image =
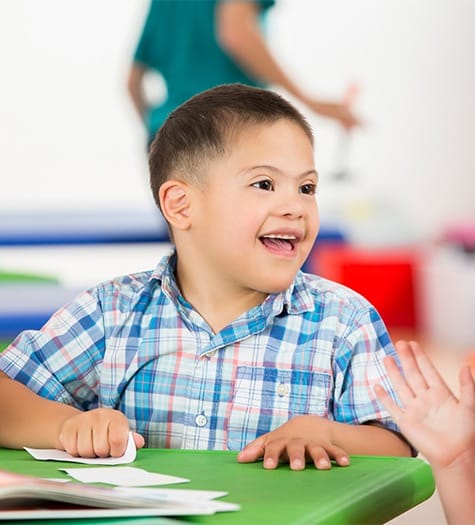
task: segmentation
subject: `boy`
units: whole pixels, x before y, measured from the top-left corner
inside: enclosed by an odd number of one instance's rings
[[[241,450],[239,461],[248,462],[263,457],[265,468],[275,468],[280,460],[289,461],[292,469],[302,469],[310,459],[317,468],[330,468],[330,459],[343,466],[349,463],[348,454],[409,455],[411,450],[373,393],[373,385],[381,382],[391,391],[383,372],[383,357],[395,354],[381,317],[361,296],[335,283],[298,272],[316,238],[319,223],[315,194],[317,183],[311,129],[298,111],[274,92],[237,84],[216,87],[193,97],[170,115],[151,146],[150,167],[152,193],[169,225],[176,252],[161,261],[155,270],[117,278],[85,292],[75,302],[56,313],[40,332],[23,332],[0,358],[1,445],[8,447],[57,447],[77,456],[118,456],[124,451],[130,426],[138,446]]]

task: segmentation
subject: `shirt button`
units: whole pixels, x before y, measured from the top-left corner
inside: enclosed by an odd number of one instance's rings
[[[216,352],[216,350],[214,351],[212,351],[206,354],[206,357],[209,359],[213,358],[215,356]]]
[[[288,395],[289,393],[289,389],[287,385],[283,383],[280,383],[277,388],[277,392],[280,397],[283,397]]]
[[[195,422],[198,427],[202,427],[206,425],[208,420],[207,421],[207,417],[203,414],[196,415]]]

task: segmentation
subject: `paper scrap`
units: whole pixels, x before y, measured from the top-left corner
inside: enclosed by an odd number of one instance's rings
[[[60,469],[78,481],[85,483],[104,483],[126,487],[137,487],[155,485],[162,485],[189,482],[189,479],[149,472],[143,469],[132,467],[106,467],[88,468],[62,468]]]
[[[43,478],[47,480],[47,481],[51,481],[59,483],[67,483],[71,481],[70,479],[64,478]]]
[[[193,489],[160,488],[151,488],[129,487],[118,486],[113,489],[118,492],[122,492],[127,495],[133,495],[140,498],[162,499],[195,501],[199,502],[213,500],[228,495],[228,492],[224,491],[212,491]]]
[[[215,512],[226,512],[240,510],[240,505],[235,503],[220,501],[216,501],[216,499],[229,494],[224,491],[211,491],[188,489],[173,489],[128,487],[115,487],[114,490],[128,498],[132,496],[142,499],[150,499],[154,501],[165,501],[179,505],[195,505],[197,504],[206,505]]]
[[[66,452],[56,449],[40,449],[25,447],[23,448],[37,460],[48,460],[79,463],[85,464],[106,465],[116,465],[128,463],[135,461],[136,455],[136,448],[132,433],[130,431],[127,447],[125,453],[120,457],[94,458],[88,458],[72,456]]]

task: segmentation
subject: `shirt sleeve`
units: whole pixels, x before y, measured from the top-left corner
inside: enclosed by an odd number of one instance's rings
[[[379,314],[374,308],[370,308],[356,316],[353,322],[348,324],[348,328],[339,342],[334,362],[335,384],[333,412],[334,419],[340,422],[352,424],[360,424],[375,422],[388,429],[400,433],[400,430],[376,396],[373,389],[376,384],[381,384],[396,402],[398,398],[384,369],[383,359],[390,354],[399,364],[399,360],[385,326]]]
[[[152,0],[144,22],[142,31],[133,56],[134,61],[150,67],[154,66],[155,58],[157,51],[157,25],[161,17],[159,2],[158,2]]]
[[[264,11],[274,6],[275,2],[275,0],[258,0],[258,2],[261,7],[262,11]]]
[[[82,410],[96,408],[98,404],[99,372],[103,359],[105,344],[103,316],[100,303],[94,290],[90,290],[82,293],[69,305],[57,311],[39,331],[23,331],[9,347],[0,354],[0,369],[11,378],[17,380],[42,397],[71,405]]]
[[[174,31],[179,25],[177,6],[170,3],[155,0],[151,0],[150,4],[133,57],[133,61],[153,69],[160,71],[164,61],[168,62],[170,54],[175,53],[176,60],[180,61],[179,54],[173,45],[175,36],[172,38],[170,34],[170,30]],[[261,16],[265,16],[269,9],[275,4],[275,0],[252,0],[259,8]],[[182,16],[186,15],[189,10],[185,3],[181,2],[178,8],[181,9]],[[215,2],[224,1],[234,1],[232,0],[215,0]]]

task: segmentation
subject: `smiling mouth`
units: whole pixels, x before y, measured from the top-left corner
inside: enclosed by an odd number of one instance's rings
[[[297,237],[293,235],[277,234],[272,234],[259,237],[259,239],[264,246],[271,251],[275,253],[286,254],[290,254],[294,253],[296,249],[296,245],[298,241]]]

